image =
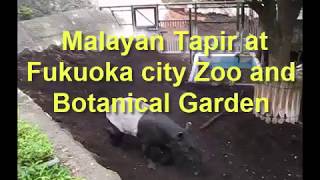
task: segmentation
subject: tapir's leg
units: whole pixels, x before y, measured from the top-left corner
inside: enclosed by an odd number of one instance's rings
[[[116,132],[118,133],[112,134],[110,135],[111,143],[111,144],[115,146],[119,146],[122,141],[122,139],[124,135],[124,134],[120,132]]]
[[[142,144],[142,148],[144,155],[147,160],[147,164],[148,162],[147,166],[150,170],[151,169],[155,170],[156,168],[156,163],[150,158],[151,150],[151,146],[146,144]]]
[[[144,154],[148,161],[148,167],[154,169],[155,169],[155,163],[158,163],[162,165],[169,165],[173,163],[173,159],[171,151],[166,147],[164,146],[143,145],[143,150]]]
[[[164,165],[168,165],[173,164],[173,157],[171,152],[170,149],[165,146],[161,146],[160,148],[161,152],[161,158],[159,160],[160,164]]]
[[[122,141],[122,139],[124,134],[112,124],[108,121],[108,123],[106,129],[109,135],[111,144],[114,146],[119,146]]]

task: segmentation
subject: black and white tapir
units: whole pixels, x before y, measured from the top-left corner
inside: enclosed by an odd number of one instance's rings
[[[161,113],[153,113],[149,111],[143,113],[136,111],[132,113],[123,113],[118,111],[118,113],[111,112],[106,113],[107,121],[107,130],[110,136],[111,143],[116,146],[120,144],[122,139],[123,135],[130,135],[138,138],[142,144],[143,153],[151,164],[158,163],[164,165],[175,164],[180,167],[184,167],[195,175],[199,174],[201,167],[201,154],[195,141],[190,133],[191,122],[187,123],[185,128],[183,128],[177,124],[165,115]],[[147,104],[142,102],[140,105],[141,108],[150,106]],[[131,97],[127,97],[125,102],[127,102],[128,98],[132,98],[134,104],[136,99]],[[119,109],[120,108],[119,103],[117,107]]]

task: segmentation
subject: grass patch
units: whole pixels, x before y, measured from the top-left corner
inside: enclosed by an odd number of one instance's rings
[[[22,120],[18,120],[18,180],[37,180],[35,179],[43,180],[80,180],[80,178],[73,178],[69,170],[65,167],[59,164],[54,165],[49,167],[44,163],[54,157],[54,153],[53,146],[46,135],[41,132],[38,128],[29,124]]]

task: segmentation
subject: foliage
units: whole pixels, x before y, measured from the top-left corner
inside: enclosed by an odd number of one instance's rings
[[[39,129],[23,121],[18,121],[18,163],[22,165],[28,165],[37,162],[41,163],[50,159],[53,155],[53,146],[49,141],[46,135],[42,134]]]
[[[18,179],[21,180],[80,180],[80,179],[72,177],[70,171],[65,167],[59,164],[56,164],[52,166],[48,166],[45,162],[53,158],[53,152],[54,154],[53,146],[46,135],[42,133],[38,128],[29,124],[22,120],[18,120]]]
[[[32,18],[33,14],[34,14],[32,9],[29,7],[25,5],[21,5],[18,9],[18,14],[20,19],[23,20],[28,20]]]
[[[44,165],[38,164],[40,163],[36,163],[29,166],[22,166],[18,167],[18,179],[21,180],[33,180],[37,179],[46,180],[53,180],[51,179],[58,180],[76,180],[69,174],[71,174],[68,169],[60,165],[56,165],[49,167]]]

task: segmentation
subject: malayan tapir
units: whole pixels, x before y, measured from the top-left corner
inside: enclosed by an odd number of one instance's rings
[[[109,134],[112,145],[118,146],[121,142],[124,135],[130,135],[139,139],[142,145],[143,152],[149,163],[147,167],[155,168],[155,164],[158,163],[162,165],[166,165],[175,164],[186,169],[196,175],[200,174],[201,164],[201,154],[190,131],[191,122],[187,123],[184,129],[168,117],[162,113],[155,113],[148,111],[144,112],[144,113],[136,111],[129,113],[118,112],[106,112],[107,122],[107,130]],[[148,104],[141,102],[140,107],[149,107]],[[129,97],[133,99],[131,100],[135,103],[136,99],[128,96],[128,98],[124,98],[126,103]],[[120,107],[119,103],[117,107],[118,111]],[[112,105],[110,107],[112,110]]]

